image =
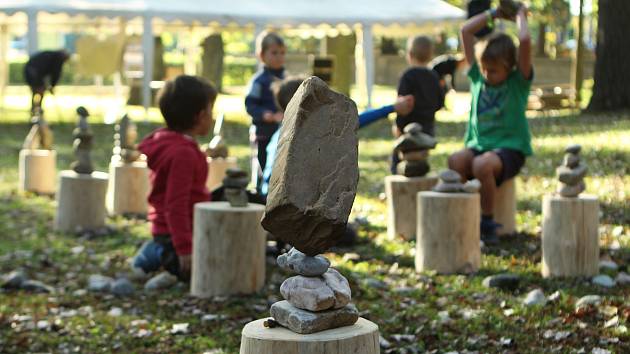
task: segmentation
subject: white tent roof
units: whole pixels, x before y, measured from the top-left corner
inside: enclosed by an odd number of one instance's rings
[[[463,11],[440,0],[267,0],[263,1],[241,0],[215,0],[211,1],[187,0],[35,0],[3,0],[0,4],[0,12],[11,14],[18,12],[33,12],[42,11],[53,13],[81,14],[112,17],[117,16],[131,17],[140,16],[158,17],[166,20],[197,21],[203,22],[216,21],[222,23],[235,22],[243,24],[250,23],[289,25],[308,24],[352,24],[356,23],[371,24],[416,23],[463,18]]]

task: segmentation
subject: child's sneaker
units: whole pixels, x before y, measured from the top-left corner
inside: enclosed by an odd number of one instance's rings
[[[499,239],[497,233],[497,229],[503,225],[496,223],[493,219],[485,220],[482,219],[480,227],[481,237],[481,241],[483,241],[485,245],[490,246],[499,244]]]

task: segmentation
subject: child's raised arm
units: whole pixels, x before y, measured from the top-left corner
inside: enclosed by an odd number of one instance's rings
[[[485,27],[488,23],[493,21],[495,16],[493,11],[489,10],[482,13],[476,15],[472,17],[464,23],[461,30],[461,34],[462,42],[466,60],[469,65],[471,65],[476,61],[475,56],[475,48],[474,50],[475,39],[474,34]]]
[[[527,13],[527,9],[523,4],[519,10],[516,17],[516,22],[519,34],[518,64],[518,68],[525,79],[529,79],[531,76],[532,67],[531,62],[531,39],[528,26]]]

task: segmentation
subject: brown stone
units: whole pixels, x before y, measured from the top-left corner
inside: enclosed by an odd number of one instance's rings
[[[330,90],[322,80],[312,76],[303,82],[286,109],[278,146],[275,167],[270,181],[268,198],[265,213],[262,220],[263,227],[277,237],[293,246],[307,255],[312,256],[322,253],[335,244],[342,238],[356,193],[358,181],[358,141],[356,132],[358,127],[358,117],[356,105],[348,97]]]

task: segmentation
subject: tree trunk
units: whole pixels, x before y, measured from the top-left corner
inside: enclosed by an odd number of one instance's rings
[[[627,22],[630,17],[630,1],[624,0],[599,0],[599,15],[596,56],[597,57],[595,65],[593,95],[587,109],[589,111],[606,111],[626,109],[630,108],[630,60],[630,46],[628,46],[628,38],[630,38],[630,27]]]
[[[546,48],[546,36],[547,24],[543,22],[542,21],[539,25],[538,34],[537,47],[536,56],[541,57],[545,57],[547,56],[545,46]]]

